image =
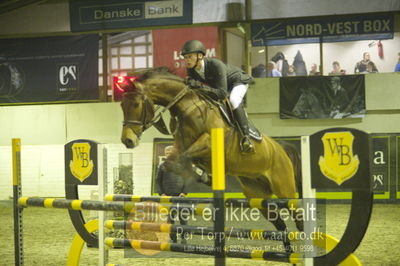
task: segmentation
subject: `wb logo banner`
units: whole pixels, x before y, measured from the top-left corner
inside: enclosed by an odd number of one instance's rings
[[[323,135],[322,139],[324,150],[324,156],[320,156],[319,160],[319,164],[321,172],[328,178],[340,185],[345,181],[352,178],[357,172],[359,167],[360,162],[358,156],[359,155],[353,155],[353,145],[354,137],[351,132],[328,132]]]
[[[69,65],[59,65],[57,71],[57,78],[58,92],[62,93],[73,92],[77,92],[78,90],[78,66],[75,64],[71,64]]]
[[[71,148],[73,157],[71,161],[70,162],[70,168],[72,175],[82,182],[92,174],[94,166],[93,160],[91,160],[90,155],[90,151],[91,147],[89,143],[74,143]]]

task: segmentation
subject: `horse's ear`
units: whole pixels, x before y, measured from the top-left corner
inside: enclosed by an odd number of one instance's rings
[[[144,91],[144,85],[140,82],[136,80],[136,81],[133,82],[133,84],[135,88],[136,91],[135,92],[142,94]]]

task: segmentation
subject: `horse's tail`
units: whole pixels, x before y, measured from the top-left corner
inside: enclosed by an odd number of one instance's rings
[[[299,198],[303,198],[302,183],[302,176],[301,159],[300,154],[296,148],[292,145],[286,142],[281,143],[281,144],[290,159],[292,163],[294,172],[296,188],[299,195]],[[301,219],[295,219],[296,226],[299,231],[304,231],[304,221]]]
[[[303,197],[302,188],[302,176],[301,159],[300,155],[296,148],[292,145],[286,142],[281,142],[281,144],[290,159],[291,160],[294,172],[295,180],[297,191],[299,195],[299,199]]]

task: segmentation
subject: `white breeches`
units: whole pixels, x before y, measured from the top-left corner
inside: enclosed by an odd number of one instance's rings
[[[248,87],[248,85],[246,84],[241,84],[234,86],[230,94],[229,99],[233,107],[233,109],[236,109],[241,103],[247,91]]]

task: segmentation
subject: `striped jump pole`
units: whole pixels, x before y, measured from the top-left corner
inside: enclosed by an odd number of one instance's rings
[[[170,214],[173,210],[179,212],[183,211],[189,214],[198,215],[203,215],[204,210],[212,210],[213,206],[208,204],[188,205],[187,204],[167,205],[148,203],[140,204],[132,202],[112,202],[88,200],[72,200],[57,198],[27,197],[20,197],[17,204],[21,207],[32,207],[57,208],[75,210],[111,211],[123,211],[127,213],[135,213],[147,215],[158,213],[164,215]]]
[[[107,201],[117,201],[146,202],[169,203],[186,203],[195,204],[199,203],[204,204],[211,204],[214,202],[213,198],[199,198],[191,197],[189,198],[185,197],[165,196],[142,196],[126,194],[109,194],[107,195],[106,195],[104,200]]]
[[[135,222],[114,220],[107,220],[105,223],[105,227],[109,229],[117,229],[132,230],[140,232],[152,232],[175,233],[181,234],[186,233],[190,233],[194,235],[207,235],[215,233],[213,227],[183,225],[178,225],[166,223]],[[226,238],[244,238],[254,240],[271,240],[282,241],[286,239],[293,240],[299,239],[300,232],[295,231],[291,232],[281,231],[274,231],[258,229],[244,229],[229,227],[225,227],[224,230]]]
[[[15,265],[20,266],[24,265],[23,254],[23,238],[22,213],[22,209],[18,205],[18,200],[21,196],[22,193],[21,188],[21,140],[18,138],[12,140],[12,156],[13,178],[13,201],[14,223],[14,249]]]
[[[112,248],[125,248],[144,249],[175,252],[192,254],[207,255],[212,256],[218,253],[217,247],[212,246],[183,244],[164,242],[125,239],[113,238],[105,238],[105,244]],[[291,253],[269,252],[256,249],[239,249],[235,247],[224,249],[224,257],[251,259],[271,261],[284,262],[294,264],[301,263],[301,254],[297,253]],[[222,264],[215,264],[219,266]]]
[[[214,208],[212,204],[173,204],[169,205],[147,202],[143,203],[125,202],[113,202],[89,200],[70,200],[62,198],[53,198],[31,197],[20,197],[17,205],[22,208],[29,207],[58,208],[62,209],[79,210],[108,211],[123,211],[127,213],[149,214],[156,213],[164,215],[170,214],[173,211],[180,212],[184,212],[191,215],[203,215],[205,211],[211,210]]]
[[[210,204],[214,202],[214,198],[201,198],[191,197],[187,198],[185,197],[163,196],[143,196],[124,194],[110,194],[105,196],[105,201],[114,201],[137,202],[154,202],[168,204],[180,203],[195,204]],[[280,208],[286,208],[290,209],[298,207],[302,200],[300,199],[275,199],[253,198],[249,199],[241,198],[228,198],[224,200],[225,207],[230,207],[253,208],[264,209],[268,208],[272,206]]]
[[[75,200],[61,199],[51,198],[29,197],[20,197],[17,204],[21,207],[27,207],[31,206],[33,207],[56,208],[76,210],[84,210],[107,211],[121,211],[130,212],[135,208],[134,203],[116,202],[110,202],[87,200]]]

